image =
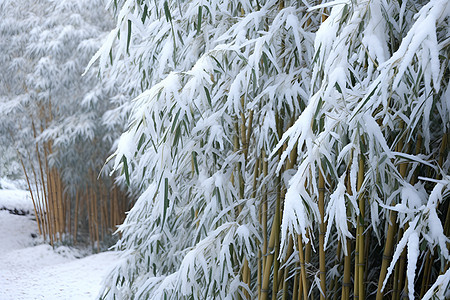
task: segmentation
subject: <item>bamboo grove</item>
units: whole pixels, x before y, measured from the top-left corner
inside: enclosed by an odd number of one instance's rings
[[[101,35],[111,23],[112,16],[104,13],[102,1],[63,1],[55,2],[40,0],[36,1],[1,1],[0,6],[0,68],[2,72],[0,80],[0,133],[8,138],[1,141],[15,149],[27,182],[33,203],[40,234],[44,240],[55,246],[63,244],[89,244],[98,251],[106,248],[114,242],[112,234],[123,220],[131,204],[123,184],[116,182],[105,172],[100,172],[111,150],[113,142],[118,136],[117,127],[121,127],[120,118],[115,118],[114,122],[103,121],[118,105],[110,101],[120,94],[113,84],[109,86],[99,81],[94,68],[81,78],[84,68],[100,43]]]
[[[105,283],[102,298],[109,299],[382,299],[448,298],[450,213],[449,140],[449,5],[447,1],[353,1],[325,2],[277,0],[259,1],[110,1],[117,14],[117,24],[91,62],[99,61],[100,69],[127,75],[123,85],[143,92],[133,101],[128,130],[120,137],[114,168],[122,170],[122,178],[139,197],[120,229],[122,236],[117,245],[123,252],[122,258]]]
[[[87,180],[69,189],[61,173],[65,169],[49,165],[54,149],[51,141],[40,143],[36,141],[32,150],[27,149],[26,154],[18,153],[31,197],[40,235],[53,246],[63,243],[77,244],[77,238],[82,237],[84,243],[89,242],[93,249],[100,250],[112,242],[111,236],[117,225],[122,224],[124,217],[124,212],[128,210],[130,204],[127,196],[120,187],[115,185],[110,178],[97,177],[99,170],[90,170],[86,176]],[[36,127],[34,121],[32,121],[33,134],[35,139],[46,128],[42,127],[51,122],[51,110],[40,109],[41,116],[38,121],[41,125],[39,131]]]

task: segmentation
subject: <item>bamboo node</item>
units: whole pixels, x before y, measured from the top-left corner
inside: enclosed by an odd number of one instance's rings
[[[353,287],[353,284],[349,283],[343,283],[342,285],[345,287],[351,287],[349,288]]]

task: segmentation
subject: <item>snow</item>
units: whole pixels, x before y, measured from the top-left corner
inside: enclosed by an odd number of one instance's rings
[[[23,190],[17,189],[17,183],[10,180],[4,178],[0,178],[0,210],[14,210],[31,213],[33,211],[33,207],[30,196],[29,192]]]
[[[61,246],[54,249],[49,245],[42,243],[42,239],[38,237],[37,225],[33,215],[12,215],[9,210],[26,210],[32,211],[32,204],[28,192],[20,190],[0,190],[0,208],[7,206],[8,210],[0,210],[0,300],[39,299],[96,299],[103,279],[108,274],[118,257],[118,252],[107,252],[83,257],[83,251],[65,246]]]

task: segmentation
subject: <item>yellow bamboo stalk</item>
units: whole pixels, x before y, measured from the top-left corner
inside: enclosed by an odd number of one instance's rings
[[[328,290],[331,291],[333,291],[334,297],[334,299],[337,299],[338,278],[338,276],[335,276],[333,280],[331,281],[330,286]],[[337,268],[340,264],[341,266],[341,258],[342,246],[341,241],[338,241],[338,245],[336,253],[336,266]]]
[[[296,265],[295,269],[296,269],[294,277],[293,286],[292,299],[294,300],[298,299],[299,289],[299,283],[300,279],[299,277],[301,276],[299,270],[299,264],[297,261]]]
[[[303,292],[303,297],[305,300],[308,299],[308,293],[307,278],[306,273],[305,256],[303,250],[303,244],[302,235],[298,235],[297,237],[298,243],[299,259],[300,263],[300,271],[301,277],[300,275],[301,283],[299,285]],[[299,293],[299,297],[300,299],[302,293],[300,291]]]
[[[359,299],[359,281],[358,283],[359,277],[359,269],[358,265],[359,259],[360,245],[358,241],[358,237],[360,234],[360,230],[358,226],[357,225],[356,232],[356,237],[357,237],[355,245],[354,266],[354,289],[353,287],[354,293],[354,298],[355,300]],[[360,221],[360,217],[358,215],[357,219],[357,223],[358,225]]]
[[[364,177],[364,162],[362,154],[359,159],[359,168],[358,175],[357,190],[359,194],[359,203],[360,217],[359,221],[357,225],[359,229],[359,233],[357,242],[359,243],[358,271],[358,294],[361,299],[365,299],[365,285],[364,281],[365,263],[365,254],[364,249],[365,251],[364,229],[365,207],[365,198],[359,189],[361,189]]]
[[[344,256],[344,266],[342,286],[341,297],[342,300],[347,299],[349,299],[350,295],[351,279],[351,262],[352,244],[350,239],[346,238],[345,240],[347,252]],[[346,190],[347,192],[351,197],[352,193],[349,172],[348,170],[347,172],[346,185]],[[351,228],[351,224],[347,221],[348,228]]]
[[[377,291],[376,300],[381,300],[384,298],[384,294],[381,290],[384,281],[387,273],[387,269],[390,264],[392,259],[393,243],[395,234],[398,230],[398,226],[396,222],[397,216],[397,211],[390,211],[389,223],[386,238],[382,262],[380,274],[378,282],[378,287]]]
[[[324,245],[325,237],[325,232],[324,209],[325,182],[322,170],[319,171],[318,190],[319,193],[318,202],[320,216],[319,233],[319,252],[320,286],[321,291],[320,294],[320,299],[323,300],[327,299],[326,280],[326,272],[325,249]]]
[[[287,278],[289,277],[289,272],[290,268],[286,265],[287,262],[291,256],[293,252],[293,241],[291,236],[289,236],[288,249],[286,256],[284,260],[284,266],[285,264],[284,270],[284,274],[279,277],[283,279],[281,281],[282,287],[279,289],[282,289],[283,293],[282,294],[282,298],[283,300],[287,300],[288,294],[288,282]]]
[[[77,241],[78,225],[79,208],[80,194],[79,190],[76,191],[75,200],[74,216],[73,235],[74,243],[75,245]]]
[[[263,272],[263,278],[261,292],[261,300],[266,300],[268,297],[270,279],[270,275],[274,258],[274,249],[276,241],[276,231],[280,231],[275,220],[274,221],[272,225],[271,232],[268,245],[266,261],[265,262]],[[279,214],[279,211],[275,211],[275,215]]]
[[[273,266],[273,274],[272,295],[272,299],[276,299],[278,292],[278,287],[279,285],[278,280],[279,262],[278,260],[280,244],[279,233],[280,235],[281,216],[282,212],[281,211],[281,201],[282,197],[281,192],[281,185],[280,178],[278,175],[276,178],[277,194],[274,221],[276,229],[274,233],[274,240],[273,251],[274,255]]]
[[[22,166],[23,170],[26,180],[29,190],[33,205],[37,223],[38,225],[38,230],[40,235],[42,235],[41,223],[37,209],[36,202],[32,189],[29,178],[28,174],[24,165],[24,163],[18,151],[17,152],[19,155],[20,162]]]
[[[99,233],[98,214],[98,200],[96,191],[94,189],[94,197],[93,204],[94,216],[95,234],[95,238],[97,246],[97,251],[100,251],[100,242]]]
[[[265,270],[265,266],[268,250],[268,230],[267,226],[268,218],[267,192],[267,187],[265,183],[263,184],[262,195],[262,218],[263,240],[263,246],[262,250],[263,262],[263,270]],[[262,157],[261,161],[262,165],[264,179],[267,179],[268,173],[268,163],[266,159],[266,155],[264,150],[262,150]]]

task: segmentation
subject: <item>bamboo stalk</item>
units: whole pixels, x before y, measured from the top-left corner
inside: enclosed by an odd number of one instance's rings
[[[292,299],[298,299],[299,291],[299,283],[300,279],[299,277],[301,276],[299,270],[299,266],[300,268],[298,261],[296,264],[295,270],[296,270],[295,272],[293,284],[293,288]]]
[[[334,299],[337,299],[338,280],[338,276],[335,276],[333,280],[331,281],[330,286],[328,290],[331,291],[333,291],[334,297]],[[337,269],[341,264],[341,258],[342,246],[341,241],[338,241],[338,244],[336,252],[336,261],[335,265]]]
[[[399,267],[398,284],[398,288],[400,293],[398,297],[401,297],[402,290],[406,296],[408,293],[408,289],[407,282],[405,279],[405,268],[407,257],[406,249],[404,249],[400,257],[399,262]],[[408,229],[409,225],[407,223],[403,229],[403,233]]]
[[[45,219],[46,219],[45,223],[47,224],[47,228],[46,232],[47,232],[50,243],[53,247],[53,224],[51,221],[52,217],[51,219],[52,213],[49,204],[48,194],[44,178],[45,171],[44,170],[42,161],[37,141],[35,144],[35,149],[37,156],[42,187],[44,201],[45,213]],[[32,123],[32,129],[34,138],[36,139],[37,135],[35,125],[33,120]]]
[[[365,207],[365,198],[359,189],[361,189],[364,177],[364,162],[362,154],[359,159],[359,166],[357,187],[357,191],[359,194],[359,208],[360,212],[359,217],[360,215],[359,221],[357,225],[359,230],[358,233],[357,242],[359,247],[358,266],[358,295],[361,299],[365,299],[365,293],[364,272],[365,262],[364,251],[365,247],[364,246],[364,229]]]
[[[378,287],[377,291],[376,300],[383,300],[384,294],[382,290],[382,286],[385,279],[387,273],[387,269],[391,262],[392,258],[392,253],[394,244],[393,243],[395,234],[398,230],[398,226],[396,222],[397,216],[397,212],[392,210],[391,209],[390,213],[388,229],[385,244],[380,274],[378,282]]]
[[[358,238],[360,234],[360,230],[358,226],[357,225],[356,232],[355,252],[354,257],[354,290],[353,288],[354,294],[354,300],[359,299],[359,269],[358,265],[359,259],[360,245],[358,241]],[[359,224],[360,220],[360,216],[357,216],[357,224]]]
[[[36,207],[36,201],[32,191],[31,185],[28,174],[25,167],[24,163],[21,157],[19,156],[20,163],[21,163],[26,180],[30,193],[34,209],[35,214],[38,227],[39,234],[42,235],[41,222],[39,219],[39,215],[37,210]],[[20,155],[18,151],[16,152]]]
[[[272,222],[276,223],[275,240],[274,247],[273,245],[274,250],[273,273],[273,278],[272,299],[276,299],[278,292],[278,279],[279,263],[278,259],[280,246],[280,239],[279,239],[281,220],[281,201],[282,197],[281,192],[281,186],[280,177],[277,175],[276,180],[277,194],[274,221]]]
[[[300,265],[301,270],[300,268],[301,275],[300,277],[301,281],[300,288],[302,289],[303,293],[303,297],[305,300],[308,299],[308,290],[307,281],[306,270],[305,259],[303,249],[303,244],[302,235],[298,235],[297,238],[298,242],[298,246]],[[301,297],[301,293],[299,291],[299,298]]]
[[[324,204],[325,186],[325,182],[322,170],[319,170],[318,191],[319,192],[318,203],[320,216],[319,233],[319,255],[320,287],[321,291],[320,292],[320,299],[323,300],[327,299],[326,280],[326,272],[325,249],[324,245],[325,237],[325,233],[324,210]]]
[[[342,285],[341,295],[341,299],[348,299],[350,298],[351,276],[351,264],[352,256],[351,258],[352,248],[352,243],[350,239],[349,238],[345,238],[346,247],[347,253],[344,254],[344,267]],[[347,171],[346,186],[346,190],[349,195],[352,196],[352,192],[351,187],[349,171]],[[348,228],[351,228],[351,224],[348,220],[347,223]],[[347,213],[348,215],[348,210]]]
[[[288,245],[288,249],[284,262],[285,267],[284,268],[284,274],[281,276],[280,276],[282,279],[282,286],[281,288],[283,292],[282,295],[282,299],[285,300],[287,299],[288,293],[288,283],[289,283],[287,279],[289,276],[289,266],[287,266],[287,263],[293,252],[293,241],[291,236],[290,235]]]
[[[263,241],[263,246],[262,250],[263,262],[263,270],[265,270],[265,264],[268,252],[268,230],[267,226],[268,218],[267,191],[267,187],[265,183],[264,182],[262,193],[263,193],[262,198],[262,219]],[[262,150],[262,157],[261,161],[262,165],[264,180],[267,178],[268,174],[268,163],[266,159],[266,155],[264,150]]]
[[[74,221],[74,225],[73,233],[74,243],[75,245],[77,241],[78,225],[79,207],[80,196],[80,193],[77,189],[75,197],[75,202]]]

